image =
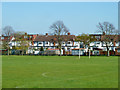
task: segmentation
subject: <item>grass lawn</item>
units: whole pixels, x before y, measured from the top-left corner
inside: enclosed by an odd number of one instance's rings
[[[0,90],[2,89],[2,57],[0,57]]]
[[[2,87],[5,88],[118,88],[118,57],[116,56],[107,57],[101,56],[92,56],[89,60],[87,56],[82,56],[80,60],[79,61],[78,56],[33,56],[3,56],[2,59],[2,71]]]

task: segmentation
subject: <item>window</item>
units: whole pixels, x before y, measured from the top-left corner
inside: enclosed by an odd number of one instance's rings
[[[107,51],[107,49],[105,48],[103,48],[103,51]]]
[[[120,50],[117,50],[118,53],[120,53]]]
[[[45,44],[48,44],[48,42],[45,42]]]
[[[68,51],[70,51],[70,48],[67,48]]]
[[[102,42],[102,44],[105,44],[105,42]]]
[[[37,42],[34,42],[34,44],[37,44]]]
[[[90,37],[93,38],[93,36]]]
[[[96,39],[100,39],[100,36],[95,36]]]
[[[80,48],[84,48],[82,43],[81,45],[80,43]]]
[[[120,47],[120,42],[118,42],[118,43]]]
[[[29,37],[32,38],[32,36]]]
[[[64,44],[65,44],[65,42],[61,43]]]
[[[94,53],[94,55],[99,55],[99,51],[97,50],[95,50]]]
[[[42,42],[39,42],[39,44],[42,44]]]
[[[96,42],[96,44],[100,44],[100,42]]]
[[[1,37],[2,41],[4,38],[5,37]]]
[[[24,36],[24,38],[27,38],[27,36]]]
[[[70,40],[67,44],[71,44]]]
[[[112,51],[114,51],[114,47],[111,47]]]

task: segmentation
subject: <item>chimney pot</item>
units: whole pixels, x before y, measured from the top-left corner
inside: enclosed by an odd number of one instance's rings
[[[27,35],[27,33],[24,34]]]
[[[45,34],[48,35],[48,33]]]
[[[68,32],[68,35],[70,35],[70,32]]]

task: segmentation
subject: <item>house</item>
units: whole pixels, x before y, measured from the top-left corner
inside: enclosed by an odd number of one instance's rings
[[[57,36],[55,35],[48,35],[48,33],[44,34],[46,35],[39,35],[35,38],[34,43],[34,44],[33,48],[37,50],[38,50],[42,47],[45,49],[43,50],[50,49],[54,49],[58,48]],[[70,53],[73,48],[78,48],[79,47],[79,43],[75,41],[76,36],[74,35],[70,35],[70,33],[66,34],[68,35],[61,35],[62,40],[63,38],[62,42],[62,46],[63,54],[67,54],[65,53],[68,52]]]
[[[7,55],[8,53],[7,49],[0,49],[0,55]]]
[[[11,48],[13,51],[15,51],[16,47],[21,47],[22,48],[21,46],[21,44],[25,47],[25,46],[28,46],[28,47],[26,47],[27,48],[25,52],[25,54],[28,54],[28,53],[33,53],[32,47],[35,44],[33,42],[36,37],[38,34],[33,35],[33,34],[27,34],[26,32],[24,35],[21,35],[21,36],[14,36],[14,39],[12,40],[11,45],[13,47]],[[20,54],[22,52],[22,49],[19,48]],[[24,40],[25,42],[23,42]],[[24,43],[22,44],[22,42]],[[27,42],[25,43],[25,42]],[[13,53],[14,53],[14,52]]]
[[[0,54],[3,55],[1,54],[6,55],[8,54],[8,48],[11,49],[11,43],[14,38],[13,36],[6,36],[2,35],[1,37],[0,35]]]
[[[36,35],[30,34],[25,33],[25,34],[19,37],[20,38],[22,39],[15,38],[17,37],[15,36],[9,36],[11,37],[5,36],[0,36],[0,42],[1,50],[4,49],[8,49],[6,48],[2,48],[2,44],[3,46],[4,42],[8,42],[9,46],[12,51],[13,54],[15,51],[16,46],[19,47],[21,47],[21,43],[22,41],[26,41],[28,45],[28,46],[25,53],[28,54],[39,54],[40,52],[40,48],[43,47],[47,54],[48,52],[52,53],[57,54],[61,53],[60,52],[58,53],[58,42],[57,38],[58,39],[57,35],[49,35],[47,32],[45,35],[41,35],[35,34]],[[79,53],[79,47],[80,49],[80,55],[88,55],[89,48],[91,52],[91,55],[107,55],[107,51],[106,44],[103,42],[104,40],[105,33],[101,34],[90,34],[90,36],[94,38],[95,36],[95,40],[89,44],[90,46],[90,48],[87,47],[83,48],[83,42],[80,42],[76,41],[76,38],[78,38],[74,35],[69,34],[71,33],[67,33],[67,35],[61,35],[62,41],[61,51],[62,51],[61,54],[64,55],[78,55]],[[115,35],[111,35],[110,40],[112,40],[111,45],[109,49],[110,49],[110,55],[120,55],[120,39],[120,35],[114,36]],[[20,49],[19,51],[21,52]]]
[[[115,50],[115,54],[116,56],[120,56],[120,47],[117,47]]]
[[[104,42],[104,37],[108,35],[105,35],[105,33],[103,34],[97,34],[99,35],[95,34],[92,34],[90,35],[96,37],[96,40],[95,41],[90,43],[90,48],[92,51],[92,55],[107,55],[107,51],[106,44]],[[119,39],[120,35],[111,35],[109,39],[113,42],[108,43],[110,44],[109,51],[110,49],[110,55],[115,55],[115,50],[118,50],[116,49],[119,45],[120,47],[120,37]]]
[[[33,41],[36,37],[38,34],[34,35],[25,33],[25,34],[19,37],[14,37],[14,39],[12,41],[12,46],[17,46],[18,44],[18,47],[20,43],[19,39],[20,40],[19,38],[21,38],[21,40],[24,40],[29,41],[29,46],[32,46],[34,44]]]
[[[2,35],[1,37],[0,35],[0,48],[3,49],[1,48],[7,49],[3,47],[4,42],[5,43],[9,45],[10,49],[11,49],[12,44],[11,44],[13,39],[15,38],[12,36],[6,36]]]
[[[0,45],[4,44],[3,43],[3,41],[5,41],[11,43],[11,41],[15,38],[12,36],[6,36],[2,35],[1,37],[0,35]]]

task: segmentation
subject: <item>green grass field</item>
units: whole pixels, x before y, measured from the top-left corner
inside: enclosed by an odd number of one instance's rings
[[[94,56],[90,58],[89,60],[87,56],[82,56],[80,60],[79,61],[78,56],[3,56],[2,59],[2,81],[2,87],[5,88],[118,88],[118,58],[117,56],[113,57]]]
[[[0,57],[0,90],[2,89],[2,57]]]

